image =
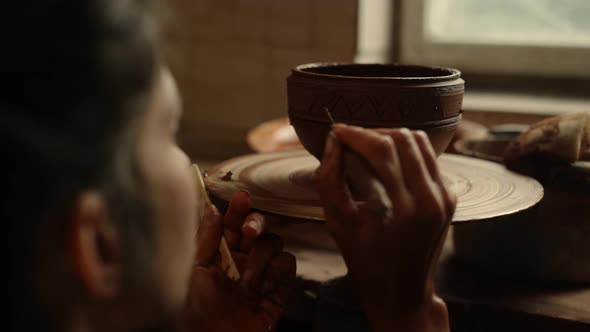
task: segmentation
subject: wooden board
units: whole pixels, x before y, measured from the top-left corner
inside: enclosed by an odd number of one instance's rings
[[[532,331],[539,332],[552,331],[567,332],[590,331],[590,285],[568,285],[564,286],[508,278],[488,272],[482,272],[458,260],[453,254],[453,245],[452,236],[448,236],[438,267],[436,279],[436,289],[448,305],[452,332],[492,332]],[[337,249],[327,250],[322,243],[303,242],[300,240],[310,233],[315,239],[329,239],[329,232],[320,222],[315,224],[291,224],[282,226],[279,232],[284,239],[287,251],[294,253],[297,258],[298,275],[301,280],[300,290],[301,294],[296,294],[287,312],[286,321],[309,327],[308,331],[319,330],[318,326],[332,325],[331,330],[352,331],[351,326],[357,327],[354,331],[370,331],[358,299],[350,287],[342,287],[334,290],[334,282],[325,282],[343,277],[346,272],[346,265]],[[305,312],[309,307],[317,309],[310,313]],[[326,286],[331,288],[329,292],[325,291]]]
[[[323,211],[313,186],[313,173],[320,163],[304,150],[286,152],[248,155],[231,159],[211,168],[205,180],[208,190],[217,197],[227,201],[236,191],[245,190],[249,192],[253,208],[278,215],[307,220],[323,220]],[[443,154],[438,160],[444,180],[459,199],[453,222],[461,222],[481,220],[514,213],[528,208],[539,202],[543,195],[543,187],[535,180],[506,170],[502,165],[473,158]]]
[[[466,331],[590,331],[590,284],[569,285],[550,284],[537,281],[511,279],[501,276],[501,271],[496,275],[489,272],[480,271],[459,260],[454,254],[453,236],[448,237],[439,264],[436,281],[437,290],[448,305],[452,319],[453,330]]]

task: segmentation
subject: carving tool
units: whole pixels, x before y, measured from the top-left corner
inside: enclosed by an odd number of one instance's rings
[[[236,281],[240,279],[240,274],[238,270],[224,235],[222,236],[219,249],[221,260],[221,267],[226,274],[231,280]],[[206,191],[205,185],[198,165],[194,164],[193,163],[192,168],[194,174],[200,199],[199,200],[199,207],[200,219],[201,221],[206,207],[211,203],[210,199]]]

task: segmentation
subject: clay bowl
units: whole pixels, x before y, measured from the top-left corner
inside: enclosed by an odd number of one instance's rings
[[[335,121],[348,124],[371,128],[385,128],[404,127],[423,130],[428,134],[437,154],[442,153],[450,142],[461,119],[461,110],[464,91],[464,82],[460,77],[460,73],[457,69],[389,64],[357,64],[316,63],[296,66],[287,80],[288,94],[289,118],[303,146],[317,158],[321,158],[326,136],[330,129],[331,124],[325,110],[328,109]]]

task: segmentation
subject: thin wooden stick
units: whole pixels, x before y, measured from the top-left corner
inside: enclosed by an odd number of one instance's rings
[[[240,279],[240,274],[238,270],[224,235],[222,236],[220,245],[219,249],[221,260],[221,267],[229,279],[236,281]],[[200,198],[199,203],[199,210],[202,218],[204,212],[206,207],[211,203],[210,199],[206,191],[205,185],[198,165],[194,164],[192,166]]]
[[[335,122],[328,108],[326,107],[324,107],[324,109],[326,113],[332,124],[335,124]]]

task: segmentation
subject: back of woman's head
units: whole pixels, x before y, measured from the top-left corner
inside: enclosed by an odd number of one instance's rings
[[[0,24],[3,44],[0,54],[0,67],[3,86],[0,90],[1,132],[5,164],[12,172],[2,174],[13,185],[8,188],[26,196],[27,210],[18,213],[34,212],[36,205],[67,196],[63,191],[74,191],[80,187],[96,185],[106,171],[125,127],[136,111],[142,110],[138,105],[150,87],[156,63],[156,56],[146,1],[94,0],[41,0],[33,2],[13,1],[2,5]],[[32,200],[42,194],[42,200]],[[65,176],[65,182],[56,181]]]
[[[66,213],[69,205],[78,192],[90,188],[112,190],[112,197],[117,196],[117,183],[113,184],[112,179],[123,173],[133,174],[133,169],[121,170],[121,166],[131,168],[133,162],[121,162],[121,157],[133,159],[126,145],[133,144],[128,134],[133,119],[141,113],[157,67],[156,34],[150,11],[150,0],[39,0],[34,1],[3,1],[0,7],[0,78],[3,82],[0,86],[0,147],[2,154],[2,189],[8,198],[3,206],[3,222],[10,224],[13,268],[16,277],[26,283],[28,266],[38,254],[40,233],[45,223],[56,222],[55,216]]]

